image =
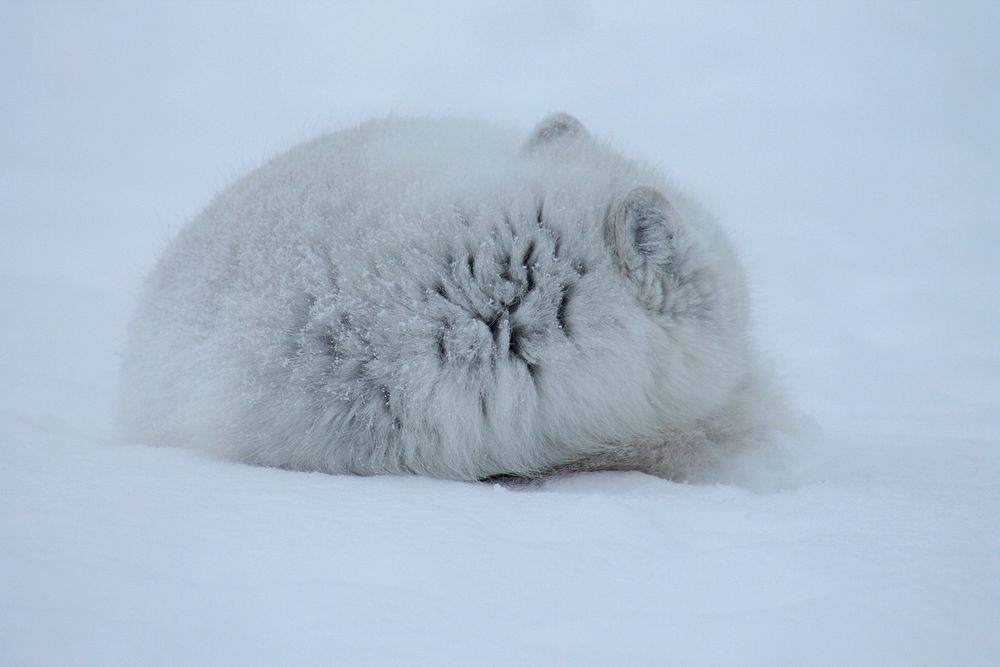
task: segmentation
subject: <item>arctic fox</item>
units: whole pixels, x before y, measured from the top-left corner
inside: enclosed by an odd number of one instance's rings
[[[129,438],[146,443],[190,446],[255,464],[361,475],[413,473],[462,480],[600,469],[635,469],[670,478],[696,479],[730,450],[763,437],[778,405],[749,339],[746,280],[729,243],[711,216],[665,181],[656,170],[617,154],[566,113],[545,119],[527,138],[472,120],[386,119],[318,138],[270,161],[222,193],[175,239],[148,278],[133,319],[123,362],[122,413]]]

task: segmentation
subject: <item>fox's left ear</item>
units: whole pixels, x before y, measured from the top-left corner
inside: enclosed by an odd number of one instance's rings
[[[548,116],[539,123],[531,134],[525,148],[531,150],[546,145],[587,138],[589,134],[580,121],[571,115],[564,113],[555,113]]]
[[[675,271],[677,256],[677,237],[680,230],[678,214],[665,196],[658,190],[651,187],[642,186],[634,189],[616,206],[612,206],[605,224],[605,238],[622,273],[642,289],[651,281]]]

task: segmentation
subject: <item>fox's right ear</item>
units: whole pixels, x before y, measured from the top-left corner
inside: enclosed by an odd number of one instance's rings
[[[560,143],[589,137],[589,134],[580,121],[571,115],[562,112],[549,115],[538,124],[531,134],[526,146],[526,150],[532,150],[545,145]]]
[[[683,246],[682,229],[678,214],[663,193],[651,187],[643,186],[634,189],[621,201],[611,207],[605,225],[605,239],[622,274],[638,287],[641,300],[652,305],[662,296],[662,281],[675,273],[679,259],[679,246]]]

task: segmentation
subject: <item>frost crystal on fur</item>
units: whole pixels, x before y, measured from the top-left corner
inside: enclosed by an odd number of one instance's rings
[[[730,448],[759,438],[773,417],[774,402],[750,346],[744,277],[729,244],[712,218],[650,168],[622,157],[594,138],[572,116],[557,114],[543,121],[526,140],[476,121],[388,119],[320,138],[276,158],[225,191],[175,239],[149,278],[133,321],[123,372],[123,419],[131,438],[148,443],[191,446],[257,464],[355,474],[410,473],[471,480],[500,475],[529,476],[568,470],[637,469],[668,477],[695,477]]]

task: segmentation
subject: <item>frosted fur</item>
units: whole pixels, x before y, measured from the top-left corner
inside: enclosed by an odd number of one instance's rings
[[[589,135],[573,117],[557,113],[525,137],[467,120],[386,119],[318,138],[271,161],[225,191],[174,240],[146,282],[124,356],[123,419],[130,438],[147,443],[188,446],[263,465],[354,474],[413,473],[470,481],[500,475],[534,476],[554,471],[627,468],[670,477],[696,478],[728,449],[759,438],[774,415],[774,401],[748,341],[747,301],[742,270],[714,219],[648,167],[622,157]]]

